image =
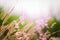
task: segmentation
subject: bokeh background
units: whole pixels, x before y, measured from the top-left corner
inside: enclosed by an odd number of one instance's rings
[[[0,0],[0,40],[11,40],[9,39],[14,40],[51,40],[49,39],[54,40],[60,40],[60,0]]]
[[[60,12],[59,14],[60,10],[60,0],[0,0],[0,6],[4,6],[3,7],[5,11],[9,11],[10,9],[14,8],[12,12],[12,14],[23,15],[31,19],[37,19],[47,17],[51,15],[52,15],[56,16],[57,18],[60,17]],[[57,16],[57,15],[58,15],[59,16]]]

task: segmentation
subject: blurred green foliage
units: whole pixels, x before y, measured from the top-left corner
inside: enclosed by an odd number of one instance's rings
[[[49,40],[51,37],[60,37],[60,21],[57,20],[56,18],[52,17],[52,19],[48,20],[47,24],[48,24],[48,28],[47,27],[44,27],[42,30],[44,33],[48,31],[50,32],[50,36],[46,39]],[[54,23],[56,23],[55,25]],[[53,26],[52,25],[53,25]],[[51,27],[52,26],[52,27]]]
[[[6,22],[6,23],[3,24],[6,25],[12,22],[13,21],[18,19],[19,17],[20,16],[13,15],[11,16],[10,16]]]

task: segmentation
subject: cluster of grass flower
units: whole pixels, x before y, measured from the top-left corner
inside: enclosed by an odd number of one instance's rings
[[[56,40],[53,38],[57,38],[58,37],[59,39],[60,35],[60,23],[56,18],[52,17],[43,18],[39,20],[35,20],[33,21],[28,19],[23,16],[18,16],[9,14],[11,13],[11,11],[9,12],[5,12],[1,9],[3,8],[0,8],[0,40],[50,40],[51,39]]]

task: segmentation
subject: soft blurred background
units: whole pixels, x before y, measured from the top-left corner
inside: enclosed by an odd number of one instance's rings
[[[60,40],[60,0],[0,0],[0,40],[51,40],[49,39],[54,40]]]
[[[24,15],[29,18],[32,19],[38,19],[44,17],[42,18],[52,15],[56,15],[54,16],[58,17],[60,16],[59,11],[60,13],[60,0],[0,0],[0,6],[3,6],[5,10],[5,11],[9,11],[10,9],[14,8],[12,12],[13,12],[12,15],[13,13],[19,15]],[[58,15],[59,16],[57,16],[57,15]]]

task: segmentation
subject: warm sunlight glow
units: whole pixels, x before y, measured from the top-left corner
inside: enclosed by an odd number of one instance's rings
[[[48,5],[49,4],[43,1],[38,1],[38,0],[33,1],[31,0],[31,1],[18,1],[17,4],[15,5],[15,11],[17,11],[17,12],[22,12],[23,14],[27,15],[29,18],[33,18],[33,19],[39,18],[44,16],[44,17],[48,15],[49,10],[48,7],[50,6]],[[43,3],[44,2],[44,3]],[[45,4],[44,4],[45,3]]]
[[[16,12],[13,14],[17,13],[15,14],[21,15],[22,14],[28,17],[28,18],[37,19],[44,17],[47,17],[48,16],[50,12],[51,7],[52,5],[54,9],[53,10],[55,13],[55,9],[56,11],[60,2],[55,0],[56,1],[50,0],[51,1],[43,0],[11,0],[13,1],[9,0],[6,1],[4,0],[5,1],[1,0],[0,3],[0,5],[3,5],[6,9],[4,10],[10,9],[14,7],[15,7],[13,11],[14,12]],[[6,4],[6,5],[5,6],[5,4]],[[58,4],[58,5],[57,6],[57,4]],[[56,7],[57,7],[57,8],[56,9]]]

